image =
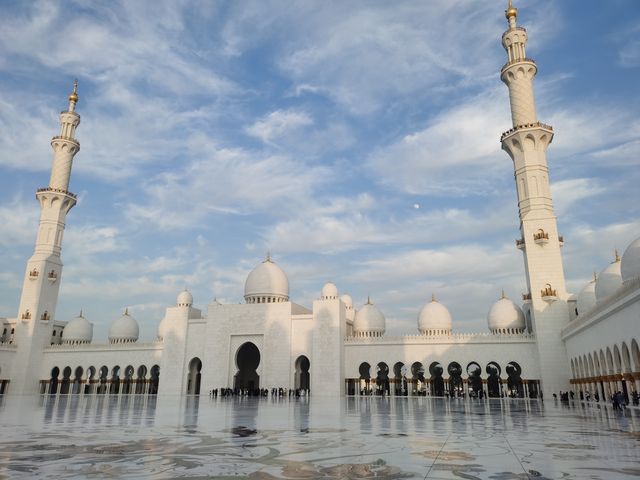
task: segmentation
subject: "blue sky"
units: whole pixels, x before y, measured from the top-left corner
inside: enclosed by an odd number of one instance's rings
[[[0,205],[0,317],[16,315],[25,261],[32,252],[39,212],[33,191],[47,183],[51,160],[50,137],[58,133],[58,112],[64,108],[74,77],[79,78],[80,152],[76,157],[70,188],[80,199],[68,217],[63,250],[64,275],[56,318],[68,320],[82,308],[95,327],[94,340],[105,340],[110,322],[127,306],[141,324],[141,339],[152,340],[165,307],[173,304],[178,291],[187,285],[200,308],[212,301],[242,302],[244,278],[268,250],[289,275],[292,300],[309,306],[328,279],[362,305],[368,294],[386,315],[389,334],[414,333],[419,309],[434,294],[451,310],[456,331],[486,331],[486,313],[503,288],[515,300],[526,290],[521,252],[513,244],[519,234],[512,163],[499,144],[500,133],[511,126],[507,90],[498,77],[506,56],[499,39],[506,26],[503,2],[453,1],[193,2],[172,0],[148,2],[4,2],[0,26],[0,182],[4,200]],[[556,136],[547,153],[560,232],[565,235],[564,262],[569,290],[576,292],[612,259],[614,248],[622,249],[640,234],[640,97],[640,3],[634,0],[578,1],[518,1],[519,23],[530,31],[527,54],[539,63],[535,87],[539,119],[554,126]]]

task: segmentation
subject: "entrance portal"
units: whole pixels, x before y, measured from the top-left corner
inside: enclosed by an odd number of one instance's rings
[[[256,370],[260,362],[260,352],[256,345],[251,342],[246,342],[238,350],[236,354],[236,365],[238,370],[234,378],[234,389],[249,389],[250,391],[259,389],[259,376]]]

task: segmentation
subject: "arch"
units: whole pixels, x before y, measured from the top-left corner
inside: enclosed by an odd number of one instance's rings
[[[407,395],[407,383],[406,376],[407,370],[403,362],[400,361],[395,363],[393,367],[394,379],[394,392],[396,396],[400,396]]]
[[[414,393],[421,395],[425,393],[424,390],[425,379],[424,374],[425,372],[423,364],[420,362],[414,362],[411,367],[412,379],[413,385],[413,389]]]
[[[447,371],[449,375],[449,395],[453,397],[462,396],[464,393],[462,377],[462,369],[461,365],[457,362],[452,362],[447,366]]]
[[[389,384],[390,386],[389,377],[389,369],[388,365],[384,362],[379,362],[376,367],[376,386],[377,394],[384,395],[389,393]]]
[[[614,367],[613,356],[609,347],[608,346],[606,350],[607,368],[607,373],[612,375],[614,371]]]
[[[601,375],[606,375],[608,374],[606,365],[606,361],[604,351],[601,349],[599,353],[600,361]]]
[[[75,371],[74,379],[72,388],[71,393],[73,394],[77,394],[81,393],[82,376],[83,376],[84,371],[82,367],[78,366]]]
[[[251,391],[259,389],[259,377],[257,370],[260,363],[260,352],[257,346],[251,342],[246,342],[239,347],[236,353],[236,363],[237,371],[234,377],[234,388],[239,389],[247,389]]]
[[[301,354],[296,360],[294,366],[295,370],[294,385],[296,389],[305,390],[310,390],[310,362],[307,356]]]
[[[105,394],[107,393],[108,371],[109,371],[107,366],[102,366],[100,369],[99,383],[98,387],[98,391],[97,393],[101,394]]]
[[[444,369],[440,363],[434,360],[429,366],[431,393],[432,396],[444,396],[445,392],[443,375]]]
[[[147,369],[145,365],[142,365],[138,367],[137,373],[135,393],[138,394],[145,394],[146,384]]]
[[[129,394],[133,393],[132,385],[133,381],[134,372],[135,372],[133,365],[128,365],[124,371],[124,378],[122,384],[122,394]]]
[[[485,370],[488,375],[487,382],[487,392],[488,396],[493,398],[501,396],[501,378],[500,380],[501,368],[497,363],[492,361],[488,363]]]
[[[631,359],[629,350],[625,342],[623,342],[622,345],[622,358],[623,362],[624,372],[631,372],[632,370],[631,363]]]
[[[507,364],[505,370],[508,376],[507,381],[508,395],[511,397],[515,397],[524,398],[524,393],[523,382],[521,377],[522,369],[520,365],[516,361],[512,361]],[[572,362],[572,372],[573,370],[573,360]]]
[[[120,391],[120,368],[119,366],[115,366],[112,370],[111,381],[109,392],[111,394],[118,394]]]
[[[591,353],[589,353],[588,357],[588,361],[589,377],[594,377],[595,375],[594,371],[595,372],[593,360]]]
[[[368,362],[362,362],[359,367],[360,390],[360,394],[365,395],[370,393],[370,373],[371,367]]]
[[[468,385],[469,395],[473,397],[478,396],[482,396],[482,380],[481,376],[482,372],[482,368],[480,366],[477,362],[473,361],[468,364],[466,368],[467,373],[468,377]]]
[[[158,393],[159,383],[160,372],[160,368],[156,363],[150,370],[150,378],[149,389],[148,393],[151,395],[155,395]]]
[[[61,383],[60,394],[69,394],[70,386],[70,378],[72,373],[72,369],[68,366],[64,368],[63,373],[63,378]]]
[[[49,393],[54,395],[57,393],[58,387],[58,379],[60,372],[60,370],[57,366],[52,369],[49,384]]]
[[[195,357],[190,360],[188,367],[186,393],[189,395],[200,395],[201,376],[202,362],[198,357]]]
[[[615,373],[622,373],[622,363],[620,351],[617,345],[614,345],[614,357]]]
[[[636,339],[633,339],[631,343],[631,354],[633,359],[635,371],[638,372],[640,371],[640,349],[638,343]]]
[[[85,385],[84,389],[84,393],[87,394],[93,393],[93,388],[94,378],[96,374],[96,369],[94,366],[90,366],[87,370],[87,382]]]

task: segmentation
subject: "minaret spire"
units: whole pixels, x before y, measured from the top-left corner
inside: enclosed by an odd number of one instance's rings
[[[537,72],[536,62],[526,56],[525,48],[528,38],[526,29],[515,24],[518,12],[510,0],[505,15],[509,26],[502,36],[502,44],[507,54],[507,62],[501,69],[500,78],[508,86],[513,127],[501,135],[502,148],[509,154],[513,162],[520,220],[521,237],[524,241],[524,248],[519,244],[524,256],[529,303],[527,307],[532,317],[538,345],[542,385],[545,396],[551,396],[553,392],[568,389],[567,379],[569,375],[565,345],[561,338],[561,330],[569,322],[569,313],[561,253],[561,243],[551,196],[546,151],[553,138],[553,128],[538,121],[533,88],[533,80]],[[547,295],[550,290],[555,295]]]
[[[80,122],[80,116],[74,111],[78,98],[77,80],[69,97],[68,109],[60,113],[60,134],[52,138],[53,159],[50,179],[48,187],[38,189],[36,194],[41,210],[39,225],[34,252],[27,263],[21,295],[16,332],[17,340],[17,349],[13,367],[16,373],[13,377],[11,392],[19,394],[36,393],[38,377],[42,363],[43,348],[50,344],[62,273],[61,249],[66,217],[71,208],[76,204],[76,196],[68,190],[73,159],[80,147],[79,143],[75,138],[75,131]]]

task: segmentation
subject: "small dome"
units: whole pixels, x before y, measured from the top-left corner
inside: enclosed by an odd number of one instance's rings
[[[525,318],[521,308],[503,294],[502,298],[493,304],[488,313],[487,317],[489,330],[493,333],[500,333],[507,332],[512,333],[512,331],[521,332],[525,330]]]
[[[127,309],[121,317],[112,322],[108,335],[110,343],[117,343],[134,342],[138,340],[139,334],[139,327],[137,321],[131,316],[129,314]]]
[[[191,293],[186,289],[185,289],[179,293],[177,297],[176,303],[178,307],[191,307],[193,304],[193,297]]]
[[[576,307],[577,309],[578,315],[582,315],[596,305],[596,293],[595,295],[596,282],[595,273],[594,275],[594,279],[585,286],[579,293],[577,297]]]
[[[621,262],[621,276],[624,283],[635,278],[640,278],[640,238],[637,238],[628,246],[623,254]]]
[[[450,334],[452,329],[452,318],[447,308],[436,300],[435,296],[432,294],[432,300],[423,306],[418,317],[418,329],[422,334],[429,335],[443,334],[446,335]]]
[[[269,254],[266,259],[249,273],[245,283],[245,299],[247,303],[264,303],[285,302],[289,300],[289,284],[287,276],[281,268],[272,261]]]
[[[622,286],[621,267],[621,262],[619,256],[616,254],[615,260],[604,269],[597,277],[595,288],[595,294],[597,302],[600,303],[609,297]]]
[[[353,330],[356,335],[367,336],[369,333],[372,336],[381,336],[384,334],[386,327],[386,321],[384,316],[380,310],[368,299],[367,303],[362,308],[358,309],[353,322]]]
[[[340,298],[347,308],[348,309],[353,309],[353,301],[351,296],[347,294],[343,294]]]
[[[323,287],[321,293],[321,299],[325,300],[330,299],[337,299],[338,297],[338,290],[335,284],[331,282],[327,282]]]
[[[65,327],[63,331],[63,343],[69,344],[80,343],[91,343],[93,332],[93,324],[87,321],[84,317],[81,311],[78,317],[76,317],[69,322]]]

